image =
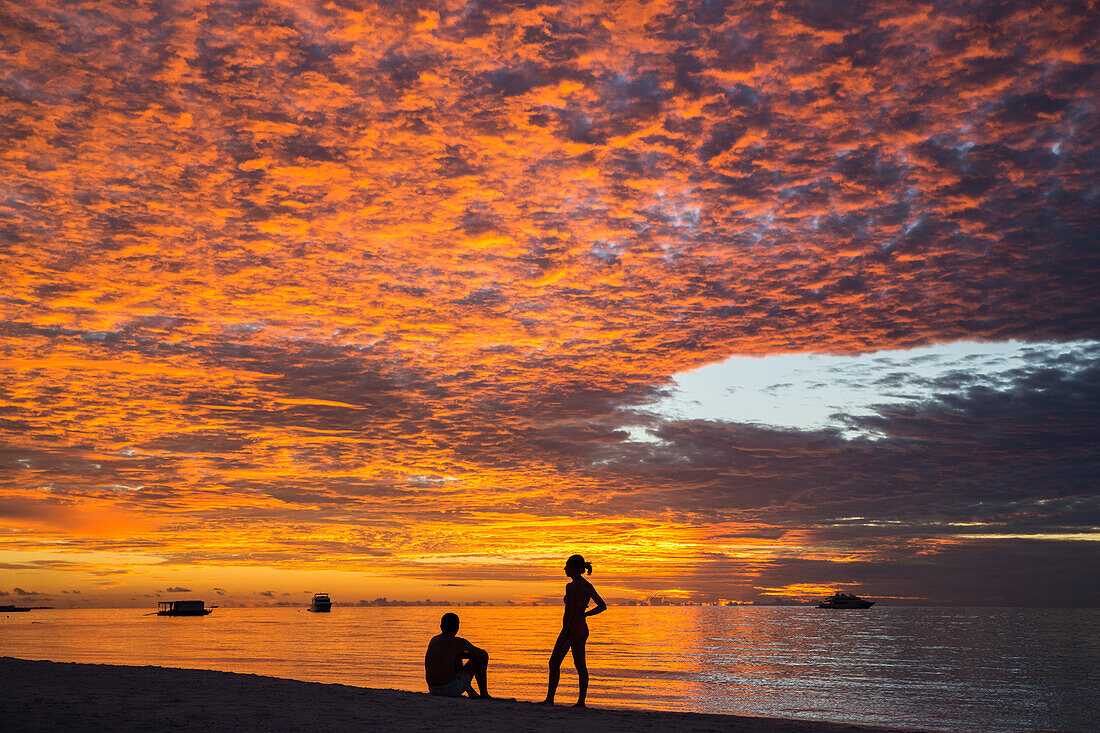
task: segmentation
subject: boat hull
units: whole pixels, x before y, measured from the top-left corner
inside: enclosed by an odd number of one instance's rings
[[[160,611],[155,615],[162,616],[204,616],[211,613],[213,609],[202,609],[204,610],[190,611]]]
[[[324,613],[331,612],[331,605],[324,606],[320,605],[316,606],[312,605],[307,609],[311,612],[320,613]]]

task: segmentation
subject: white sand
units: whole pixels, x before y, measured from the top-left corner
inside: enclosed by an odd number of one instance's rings
[[[595,709],[576,710],[563,704],[550,709],[527,702],[435,698],[427,694],[304,682],[259,676],[202,670],[60,663],[0,657],[0,729],[11,731],[137,731],[155,733],[165,730],[215,730],[236,733],[282,731],[456,731],[499,733],[596,731],[602,733],[622,731],[741,731],[748,733],[853,733],[886,729],[741,716]]]

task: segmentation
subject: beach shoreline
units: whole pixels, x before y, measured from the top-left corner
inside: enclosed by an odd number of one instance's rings
[[[68,731],[77,726],[102,731],[229,728],[236,733],[302,730],[320,727],[333,730],[413,730],[424,731],[461,729],[505,733],[551,730],[566,733],[573,731],[743,731],[747,733],[897,733],[900,729],[734,715],[591,708],[579,711],[563,704],[549,709],[529,702],[438,698],[421,692],[365,688],[207,670],[70,663],[0,657],[0,676],[7,689],[0,702],[0,717],[6,729],[47,733]]]

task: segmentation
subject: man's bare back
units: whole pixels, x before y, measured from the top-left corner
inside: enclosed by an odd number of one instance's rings
[[[453,679],[457,670],[461,668],[463,660],[480,651],[467,640],[461,637],[439,634],[432,638],[428,644],[425,660],[426,681],[428,685],[445,685]]]

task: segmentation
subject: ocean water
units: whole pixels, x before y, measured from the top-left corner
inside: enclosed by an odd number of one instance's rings
[[[1100,731],[1100,609],[876,608],[858,611],[832,611],[804,608],[712,607],[614,607],[591,621],[588,658],[592,681],[588,701],[593,706],[746,714],[947,731]],[[560,624],[560,609],[551,607],[365,608],[336,606],[330,615],[285,608],[220,608],[204,618],[145,617],[143,610],[46,610],[0,615],[0,655],[57,661],[200,668],[372,687],[423,691],[423,650],[444,611],[455,610],[462,618],[461,634],[490,652],[490,693],[536,701],[545,694],[546,662]],[[564,705],[576,699],[576,677],[567,656],[557,700]]]

